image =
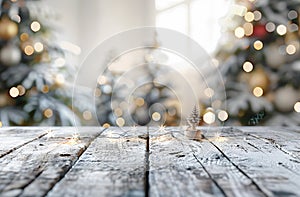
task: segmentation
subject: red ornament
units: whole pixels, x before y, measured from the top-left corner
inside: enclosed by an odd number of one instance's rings
[[[257,38],[261,39],[265,38],[268,32],[266,31],[265,26],[266,25],[260,24],[256,24],[258,25],[254,25],[253,29],[253,33],[252,35],[253,37],[257,37]]]

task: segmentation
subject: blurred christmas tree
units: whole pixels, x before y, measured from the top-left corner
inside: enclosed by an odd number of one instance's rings
[[[129,69],[122,71],[118,71],[108,68],[102,75],[98,77],[97,83],[97,87],[95,91],[97,114],[99,123],[105,127],[112,125],[117,126],[132,126],[137,125],[162,126],[160,125],[172,126],[179,125],[180,121],[180,112],[178,99],[173,91],[171,90],[172,86],[171,82],[166,84],[160,83],[160,79],[165,78],[168,68],[158,63],[153,61],[158,55],[157,59],[168,58],[158,50],[154,49],[146,50],[142,52],[145,56],[142,64],[135,67],[129,67]]]
[[[235,124],[250,125],[262,124],[269,125],[300,125],[300,53],[300,37],[299,22],[300,0],[291,0],[287,1],[283,0],[236,0],[236,4],[232,6],[230,13],[224,20],[225,30],[222,42],[216,56],[220,63],[220,69],[224,78],[227,97],[226,99],[227,107],[231,119]]]
[[[72,84],[68,84],[70,74],[75,71],[73,66],[66,65],[65,61],[66,53],[54,39],[50,33],[50,25],[47,24],[48,20],[44,14],[37,5],[36,1],[32,2],[23,0],[3,0],[1,4],[0,29],[0,120],[1,125],[69,125],[73,124],[74,116],[70,106],[72,99]]]

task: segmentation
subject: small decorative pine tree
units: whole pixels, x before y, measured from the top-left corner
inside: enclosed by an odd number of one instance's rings
[[[188,125],[189,123],[189,128],[192,130],[196,131],[196,126],[198,126],[200,121],[200,115],[199,110],[196,105],[195,105],[193,109],[191,114],[190,115],[187,119]]]

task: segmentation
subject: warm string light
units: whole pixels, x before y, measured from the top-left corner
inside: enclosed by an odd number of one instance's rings
[[[34,53],[34,49],[31,45],[27,45],[26,47],[25,45],[24,52],[25,54],[29,56],[33,54]]]
[[[237,38],[243,38],[245,33],[244,28],[240,27],[238,27],[236,28],[234,33]]]
[[[254,13],[250,12],[247,12],[244,17],[245,21],[250,22],[252,22],[253,21],[255,17]]]
[[[243,70],[248,73],[249,71],[250,73],[253,69],[254,68],[252,63],[248,61],[246,61],[243,65]]]
[[[135,104],[140,107],[144,105],[145,103],[144,99],[140,97],[136,99],[135,100]]]
[[[116,123],[119,127],[123,127],[125,125],[125,121],[124,118],[120,117],[116,119]]]
[[[276,29],[277,33],[282,36],[283,34],[284,36],[287,32],[287,30],[286,26],[281,24],[282,25],[278,25]]]
[[[123,114],[123,110],[122,109],[118,107],[119,108],[114,109],[114,114],[118,117],[122,116]]]
[[[210,111],[206,112],[203,116],[203,121],[208,124],[211,124],[215,122],[215,114],[213,112]]]
[[[13,98],[15,98],[20,95],[18,94],[20,93],[18,88],[14,87],[12,87],[9,91],[9,95]]]
[[[22,85],[18,85],[17,88],[19,91],[19,96],[23,96],[26,92],[26,90]]]
[[[295,46],[290,44],[290,45],[287,46],[286,49],[287,54],[292,55],[296,53],[296,47]]]
[[[259,50],[261,50],[263,48],[263,44],[262,41],[258,40],[256,40],[253,44],[254,49]]]
[[[36,32],[40,30],[41,26],[39,22],[37,21],[33,21],[30,26],[32,31]]]
[[[104,128],[109,128],[110,126],[110,124],[109,123],[105,123],[101,126]]]
[[[218,112],[218,119],[222,121],[226,121],[227,120],[229,116],[227,112],[223,110],[222,110]]]
[[[275,31],[276,26],[275,25],[274,23],[270,22],[268,22],[265,27],[266,29],[266,31],[270,32],[270,33],[274,31]]]
[[[264,93],[262,88],[260,87],[255,87],[253,90],[253,92],[254,96],[259,97],[261,97],[263,94]]]
[[[243,26],[245,35],[247,36],[251,36],[253,33],[253,25],[250,23],[245,23]]]
[[[0,127],[4,126],[3,125],[2,121],[0,121]]]
[[[152,119],[155,121],[159,121],[161,118],[161,114],[157,112],[154,112],[152,115]]]
[[[49,109],[44,110],[44,116],[47,118],[51,118],[53,116],[53,112],[52,109],[48,108]]]
[[[37,52],[42,52],[44,48],[43,44],[40,42],[36,42],[34,45],[34,50]]]

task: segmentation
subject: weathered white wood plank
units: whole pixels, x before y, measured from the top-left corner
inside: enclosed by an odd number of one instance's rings
[[[173,133],[173,136],[169,134],[163,135],[158,132],[154,132],[150,133],[150,175],[149,173],[150,192],[151,196],[254,196],[265,196],[265,194],[258,190],[249,178],[245,176],[226,159],[222,155],[212,144],[206,141],[200,142],[186,139],[179,133],[184,133],[177,128],[167,128],[167,130]]]
[[[65,196],[145,196],[145,166],[146,140],[137,136],[143,134],[143,129],[139,128],[139,131],[134,131],[130,128],[113,128],[111,127],[105,131],[93,142],[63,179],[46,195],[50,197]]]
[[[1,128],[0,129],[0,158],[23,146],[24,145],[40,138],[47,134],[47,128],[44,128],[32,127],[29,129],[25,129],[21,127],[3,127]]]
[[[237,129],[223,129],[222,135],[224,136],[222,141],[211,139],[211,143],[215,145],[219,150],[245,174],[255,181],[256,184],[269,196],[300,196],[300,163],[291,160],[292,157],[278,149],[270,142],[261,140]],[[271,139],[276,134],[271,131],[268,131],[268,135]],[[254,131],[257,128],[253,127]]]
[[[35,140],[23,146],[0,158],[0,196],[44,196],[62,176],[67,172],[78,157],[86,148],[93,139],[101,132],[101,128],[78,128],[80,129],[64,127],[66,128],[48,128],[54,131],[49,135]],[[79,141],[71,139],[74,132],[78,132],[81,137]]]
[[[299,133],[300,128],[279,127],[254,127],[256,128],[250,127],[241,127],[240,129],[248,134],[258,138],[264,141],[272,143],[275,147],[275,148],[279,149],[289,155],[293,157],[292,159],[296,162],[300,162],[300,131]]]

